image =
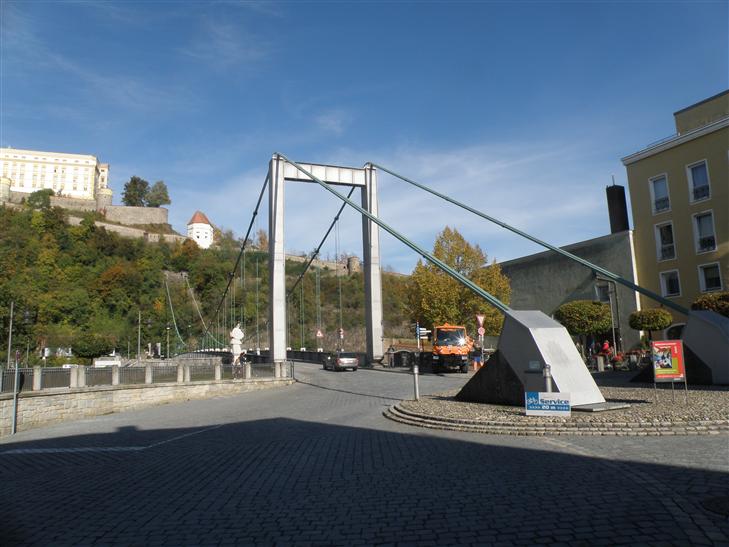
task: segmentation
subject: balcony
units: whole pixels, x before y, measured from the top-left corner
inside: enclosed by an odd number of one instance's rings
[[[713,251],[716,247],[715,236],[711,235],[713,236],[708,236],[699,238],[699,252],[709,251]]]
[[[670,205],[670,201],[668,197],[661,198],[655,199],[654,204],[654,208],[655,212],[660,212],[669,209]]]
[[[710,195],[710,189],[708,185],[698,186],[693,188],[693,200],[695,201],[708,198]]]

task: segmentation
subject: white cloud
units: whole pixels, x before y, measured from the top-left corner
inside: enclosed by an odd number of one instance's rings
[[[242,25],[236,25],[226,22],[213,21],[206,17],[198,34],[189,45],[181,50],[183,54],[221,69],[226,69],[235,66],[259,61],[267,56],[269,48],[265,41],[244,29]]]
[[[314,122],[319,129],[327,133],[329,133],[340,136],[351,123],[353,119],[353,115],[349,112],[341,108],[328,110],[315,115]]]

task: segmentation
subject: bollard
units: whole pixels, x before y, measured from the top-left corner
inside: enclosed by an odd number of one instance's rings
[[[416,361],[413,365],[414,390],[415,398],[416,401],[419,400],[419,385],[418,383],[419,367]]]
[[[549,364],[545,364],[543,370],[543,375],[545,383],[545,391],[548,393],[552,393],[552,384],[551,367]]]
[[[183,383],[184,381],[184,365],[182,364],[178,364],[177,367],[177,383]]]
[[[33,367],[33,383],[32,390],[35,391],[41,390],[42,386],[42,367],[38,366]]]
[[[214,377],[215,381],[220,381],[222,378],[222,367],[220,363],[216,363],[214,366]]]
[[[145,384],[152,384],[153,382],[153,371],[152,364],[148,362],[145,366]]]
[[[247,361],[246,360],[245,367],[245,379],[249,381],[252,377],[252,367],[251,362]]]
[[[120,369],[119,365],[112,365],[112,385],[114,386],[119,385],[120,381]]]

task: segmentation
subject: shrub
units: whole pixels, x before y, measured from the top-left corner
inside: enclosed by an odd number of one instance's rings
[[[563,304],[555,311],[554,316],[568,331],[571,335],[580,335],[599,334],[608,331],[612,328],[611,312],[609,305],[599,302],[584,300],[577,300]]]
[[[729,318],[729,291],[707,293],[697,298],[691,305],[691,309],[696,310],[704,310],[713,311]]]
[[[635,330],[645,330],[649,332],[649,339],[652,339],[651,332],[666,329],[673,323],[673,318],[670,312],[662,308],[652,308],[654,309],[641,310],[631,313],[629,320],[630,327]]]

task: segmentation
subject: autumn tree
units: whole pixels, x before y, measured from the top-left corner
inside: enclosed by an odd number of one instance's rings
[[[722,291],[720,292],[713,292],[702,295],[695,300],[691,305],[691,309],[698,310],[713,311],[725,317],[729,317],[729,291]]]
[[[54,195],[54,191],[51,189],[43,189],[31,193],[26,200],[26,204],[29,208],[34,209],[46,209],[50,208],[51,204],[50,197]]]
[[[150,189],[147,181],[137,176],[132,176],[129,181],[125,184],[122,196],[122,202],[127,206],[132,206],[141,207],[146,205],[147,200]]]
[[[164,181],[160,180],[154,183],[148,193],[146,199],[146,206],[151,207],[158,207],[172,203],[169,197],[167,186]]]
[[[485,315],[484,327],[488,335],[499,335],[503,319],[500,311],[434,265],[419,260],[412,274],[408,291],[408,300],[413,319],[425,325],[431,326],[445,323],[465,325],[471,333],[476,329],[476,313]],[[433,250],[433,255],[507,305],[511,294],[509,281],[496,263],[488,264],[486,255],[479,246],[469,244],[457,230],[446,227],[437,237]]]

